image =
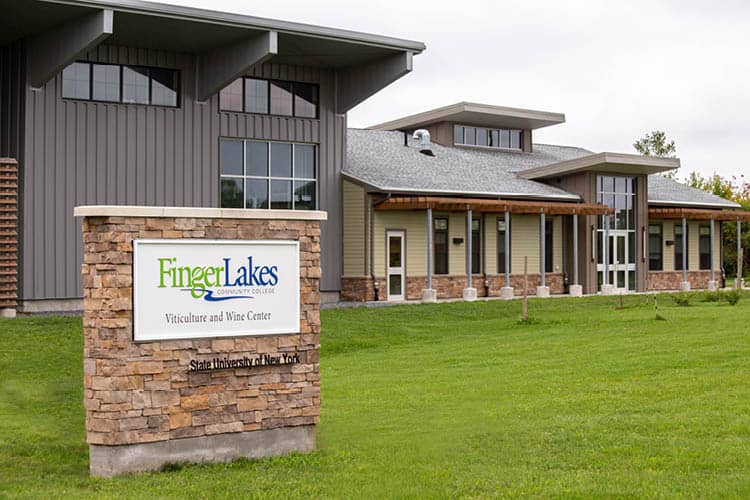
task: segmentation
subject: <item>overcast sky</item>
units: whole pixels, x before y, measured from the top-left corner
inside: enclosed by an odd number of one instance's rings
[[[651,130],[662,129],[675,141],[682,162],[681,177],[692,171],[750,177],[747,147],[750,127],[750,3],[739,0],[706,1],[600,1],[562,0],[458,1],[350,0],[264,1],[232,0],[165,0],[171,3],[349,29],[422,41],[428,49],[414,59],[414,71],[349,112],[349,126],[363,127],[461,100],[566,113],[567,123],[536,131],[534,142],[581,146],[595,151],[634,152],[632,142]]]

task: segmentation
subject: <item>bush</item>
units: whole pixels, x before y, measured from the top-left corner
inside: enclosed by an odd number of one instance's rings
[[[706,292],[703,296],[703,302],[717,302],[721,301],[723,297],[721,296],[723,295],[721,291],[714,291],[710,292]]]
[[[691,294],[685,292],[681,292],[673,295],[672,294],[672,298],[676,305],[686,307],[690,305]]]
[[[733,306],[737,304],[741,297],[741,295],[740,291],[735,289],[736,290],[731,290],[723,293],[723,297],[729,304]]]

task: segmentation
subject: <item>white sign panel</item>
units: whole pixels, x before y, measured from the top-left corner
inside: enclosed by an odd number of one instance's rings
[[[139,341],[299,333],[300,314],[299,289],[299,243],[294,241],[180,240],[133,240],[133,304],[134,340]]]

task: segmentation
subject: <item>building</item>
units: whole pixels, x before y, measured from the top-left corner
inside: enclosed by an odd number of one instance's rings
[[[329,218],[322,226],[322,300],[390,300],[520,294],[524,263],[538,294],[713,287],[720,279],[720,241],[715,236],[719,224],[749,218],[734,204],[653,175],[679,167],[679,160],[606,153],[595,154],[579,148],[533,144],[533,131],[565,121],[561,114],[462,103],[385,123],[371,130],[347,130],[346,111],[411,71],[413,57],[425,50],[424,43],[350,31],[132,0],[0,0],[0,158],[0,235],[0,309],[17,307],[24,312],[81,310],[81,224],[72,215],[78,205],[132,205],[223,208],[242,210],[326,210]],[[433,156],[424,155],[411,135],[422,128],[431,132]]]
[[[657,175],[680,167],[679,159],[612,153],[594,153],[581,148],[532,143],[535,129],[564,123],[563,114],[468,103],[460,103],[377,125],[368,130],[348,130],[348,161],[344,169],[344,271],[341,296],[345,300],[395,300],[517,295],[523,293],[525,268],[529,292],[544,296],[553,293],[589,294],[628,291],[671,290],[722,286],[720,224],[748,220],[750,213],[739,211],[739,205]],[[424,137],[430,137],[435,144],[424,146]]]
[[[73,218],[73,206],[94,204],[199,207],[243,207],[247,185],[247,207],[279,209],[319,208],[329,213],[322,229],[322,292],[338,296],[342,255],[341,173],[346,155],[346,111],[412,70],[412,58],[425,50],[424,43],[350,31],[132,0],[0,0],[0,157],[12,158],[18,172],[18,220],[7,219],[3,275],[4,307],[14,307],[16,287],[21,311],[80,310],[82,248],[80,222]],[[266,155],[264,164],[245,167],[245,152],[252,163]]]

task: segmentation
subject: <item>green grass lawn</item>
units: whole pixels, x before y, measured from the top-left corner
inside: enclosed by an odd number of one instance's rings
[[[659,312],[667,321],[656,321],[645,296],[628,296],[621,310],[615,298],[530,300],[531,322],[521,325],[519,300],[323,311],[322,355],[323,405],[317,453],[229,464],[176,467],[167,472],[107,479],[89,479],[82,404],[81,330],[79,318],[34,317],[0,322],[0,496],[63,497],[366,497],[609,496],[750,497],[750,294],[736,306],[693,299],[691,307],[678,307],[666,296],[659,296]]]

